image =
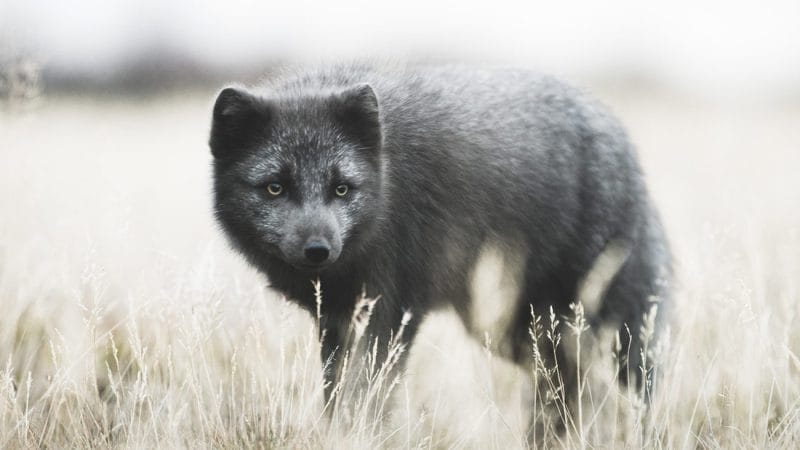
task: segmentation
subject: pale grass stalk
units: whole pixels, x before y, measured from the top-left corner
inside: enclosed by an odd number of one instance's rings
[[[573,312],[572,320],[567,322],[567,325],[572,332],[575,338],[575,353],[574,355],[576,367],[576,381],[577,397],[576,401],[578,434],[580,446],[582,449],[586,447],[586,439],[583,422],[583,402],[584,386],[582,382],[581,359],[582,361],[581,342],[581,337],[583,333],[589,329],[584,314],[582,303],[570,303],[570,308]]]

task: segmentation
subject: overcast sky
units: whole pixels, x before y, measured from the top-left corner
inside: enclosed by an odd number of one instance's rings
[[[600,74],[630,69],[678,86],[727,92],[800,89],[800,0],[772,0],[755,2],[673,0],[658,6],[635,0],[581,2],[566,0],[539,2],[490,2],[404,0],[381,5],[376,1],[319,2],[301,1],[276,2],[235,0],[227,2],[134,0],[89,0],[80,2],[48,0],[0,0],[0,39],[32,49],[50,65],[82,72],[103,72],[148,49],[163,47],[222,68],[270,59],[311,60],[373,56],[396,57],[430,55],[533,67],[563,74]]]

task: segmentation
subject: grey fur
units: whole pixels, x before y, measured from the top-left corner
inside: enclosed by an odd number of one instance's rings
[[[252,92],[228,87],[216,102],[210,144],[213,152],[217,218],[236,248],[271,280],[272,286],[314,314],[316,310],[311,279],[322,281],[323,361],[336,361],[339,349],[348,347],[347,332],[356,298],[365,289],[368,296],[379,296],[367,332],[384,344],[398,327],[405,310],[414,314],[403,336],[409,344],[424,316],[438,306],[451,305],[463,314],[469,307],[468,277],[483,242],[490,241],[527,250],[522,289],[508,335],[510,359],[522,363],[530,352],[530,305],[545,317],[551,305],[558,315],[568,314],[580,282],[609,242],[623,243],[631,252],[610,284],[592,322],[620,327],[623,340],[629,337],[631,373],[639,374],[639,331],[653,295],[665,303],[671,262],[662,227],[649,199],[635,153],[619,123],[603,108],[578,91],[554,79],[526,71],[459,67],[387,67],[353,64],[290,72]],[[303,251],[312,240],[325,243],[330,256],[322,265],[307,269]],[[270,196],[265,187],[277,179],[285,189],[280,196]],[[349,187],[348,197],[336,197],[334,188],[345,182]],[[569,358],[553,354],[566,374]],[[623,360],[620,371],[624,382],[628,369]],[[327,378],[336,381],[336,363]]]

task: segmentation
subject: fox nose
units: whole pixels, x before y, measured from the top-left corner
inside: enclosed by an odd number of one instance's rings
[[[328,259],[330,252],[329,244],[325,240],[319,239],[314,239],[308,241],[304,247],[304,255],[308,261],[314,264],[319,264],[324,262]]]

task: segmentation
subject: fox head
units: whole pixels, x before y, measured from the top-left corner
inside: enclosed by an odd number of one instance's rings
[[[299,270],[320,271],[345,258],[362,244],[375,224],[381,207],[381,157],[383,138],[378,99],[371,85],[361,84],[337,91],[304,95],[258,95],[239,88],[226,88],[219,93],[214,106],[209,146],[214,157],[215,210],[217,219],[236,247],[257,264],[267,255],[281,260]]]

